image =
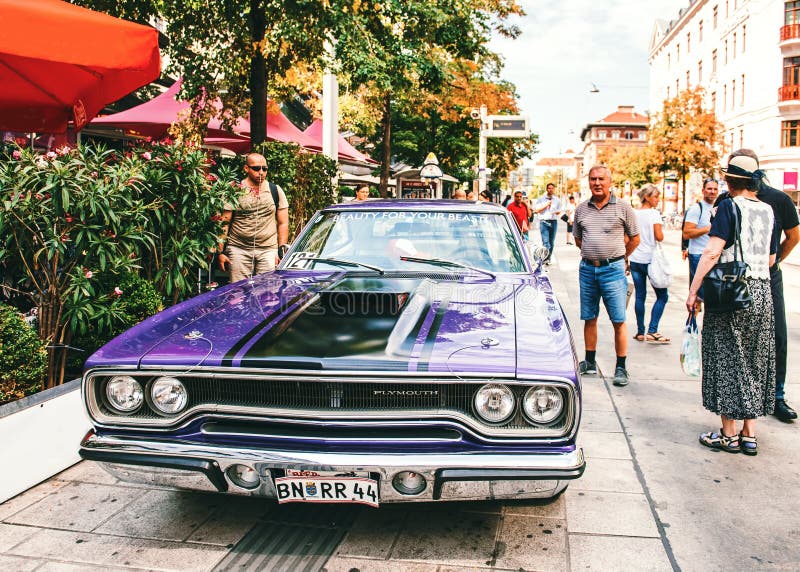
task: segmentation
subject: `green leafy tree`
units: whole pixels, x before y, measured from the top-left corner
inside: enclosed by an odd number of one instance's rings
[[[266,140],[266,105],[267,91],[277,95],[294,91],[282,81],[286,73],[301,62],[314,60],[322,54],[326,31],[332,29],[335,13],[330,0],[161,0],[69,0],[73,3],[146,24],[156,21],[162,23],[168,41],[163,50],[169,58],[168,72],[183,76],[182,95],[193,102],[192,118],[202,126],[216,109],[207,103],[219,97],[225,107],[225,118],[232,121],[249,111],[252,144],[257,145]]]
[[[47,361],[47,353],[44,345],[39,339],[36,333],[24,320],[16,308],[0,303],[0,404],[29,395],[41,389],[45,376]]]
[[[717,120],[714,111],[705,109],[704,100],[705,91],[701,88],[684,90],[674,98],[665,100],[663,107],[649,131],[650,141],[659,159],[661,170],[674,169],[682,183],[682,211],[685,211],[686,191],[686,177],[692,169],[709,172],[714,170],[720,159],[719,152],[723,145],[722,137],[723,125]]]
[[[338,63],[351,87],[366,86],[370,103],[380,110],[381,174],[381,195],[386,197],[392,153],[393,121],[396,114],[422,92],[439,93],[445,88],[448,77],[447,64],[455,59],[470,60],[486,56],[493,22],[503,20],[513,13],[518,14],[522,11],[514,2],[481,0],[393,0],[371,1],[341,2],[342,10],[348,5],[347,17],[339,20],[342,25],[336,32],[337,42],[336,49]],[[514,36],[519,31],[512,28],[502,28],[503,32]]]
[[[608,166],[612,173],[612,182],[615,187],[621,188],[627,180],[633,188],[638,188],[648,183],[653,183],[658,175],[659,165],[658,156],[651,145],[644,146],[620,146],[600,154],[599,159],[600,163]]]

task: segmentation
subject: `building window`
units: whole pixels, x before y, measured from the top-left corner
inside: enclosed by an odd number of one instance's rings
[[[667,54],[667,65],[669,71],[671,68],[671,54]]]
[[[713,9],[713,29],[717,30],[718,24],[718,6],[714,6]]]
[[[698,61],[698,83],[702,85],[703,77],[703,65],[702,61]]]
[[[638,133],[638,139],[641,140],[645,140],[646,138],[646,131],[642,130],[641,129]]]
[[[604,130],[600,130],[602,131],[598,131],[598,138],[601,140],[605,140],[607,136],[607,132]]]
[[[800,85],[800,57],[793,57],[789,58],[784,58],[783,71],[783,86]]]
[[[624,139],[627,140],[633,140],[634,138],[634,133],[630,131],[626,131],[624,135]]]
[[[732,54],[732,59],[735,59],[736,54],[737,50],[737,33],[735,32],[733,33]]]
[[[711,106],[712,110],[716,115],[717,107],[716,96],[716,92],[712,92],[711,95]]]
[[[736,98],[736,79],[732,80],[731,95],[731,109],[735,108]]]
[[[703,40],[703,21],[701,20],[699,21],[698,30],[698,40],[701,44]]]
[[[712,51],[712,75],[716,74],[717,70],[717,51],[716,49]]]
[[[729,0],[725,0],[725,18],[728,18],[729,16]]]
[[[785,3],[785,25],[800,24],[800,1],[789,1]]]
[[[616,130],[615,130],[613,131],[612,132],[612,138],[616,140],[620,138],[620,131]]]
[[[679,63],[680,59],[681,47],[679,42],[676,46],[676,63]]]
[[[741,98],[740,105],[744,107],[745,101],[745,74],[741,74],[741,82],[740,86]]]
[[[686,38],[686,50],[687,54],[690,53],[691,49],[691,34],[687,31]]]
[[[689,89],[690,85],[690,74],[689,70],[687,70],[685,75],[686,83],[686,89]]]
[[[741,53],[744,53],[746,48],[746,25],[742,25],[741,44]]]
[[[670,98],[670,88],[668,85],[666,88],[666,99],[669,100]]]
[[[726,39],[724,43],[724,65],[728,65],[728,40]]]
[[[743,140],[743,130],[744,129],[740,128],[739,133],[739,148],[743,148],[744,147]]]
[[[800,120],[782,121],[782,126],[781,147],[796,147],[800,146]]]
[[[679,79],[676,79],[675,82],[675,87],[676,97],[680,94],[679,81]]]
[[[734,133],[732,130],[730,133],[730,149],[733,150],[734,148]]]
[[[723,103],[722,108],[723,112],[727,110],[728,101],[727,96],[727,85],[723,85]]]

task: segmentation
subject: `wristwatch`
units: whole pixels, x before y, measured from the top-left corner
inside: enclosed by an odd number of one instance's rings
[[[281,260],[283,258],[288,250],[289,246],[285,244],[283,245],[279,245],[278,248],[278,256]]]

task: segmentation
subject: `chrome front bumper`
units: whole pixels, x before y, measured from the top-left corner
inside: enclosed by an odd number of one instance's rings
[[[347,473],[369,473],[379,484],[380,502],[546,498],[556,495],[566,487],[566,481],[580,477],[585,467],[583,452],[578,448],[568,453],[540,454],[492,454],[488,453],[430,454],[365,454],[314,452],[292,452],[224,447],[164,440],[142,440],[90,433],[81,444],[80,454],[82,458],[99,462],[111,474],[125,481],[158,486],[276,498],[274,479],[287,469]],[[394,475],[402,471],[412,471],[425,477],[428,484],[421,493],[414,495],[401,494],[391,485]],[[236,463],[253,468],[261,478],[260,484],[254,489],[239,488],[227,475],[227,469]]]

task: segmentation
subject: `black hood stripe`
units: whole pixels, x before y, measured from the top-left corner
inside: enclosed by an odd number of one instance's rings
[[[420,354],[417,371],[426,372],[429,370],[429,365],[436,339],[451,299],[451,294],[449,291],[446,296],[442,298],[436,308],[433,322],[427,334],[423,348]]]

